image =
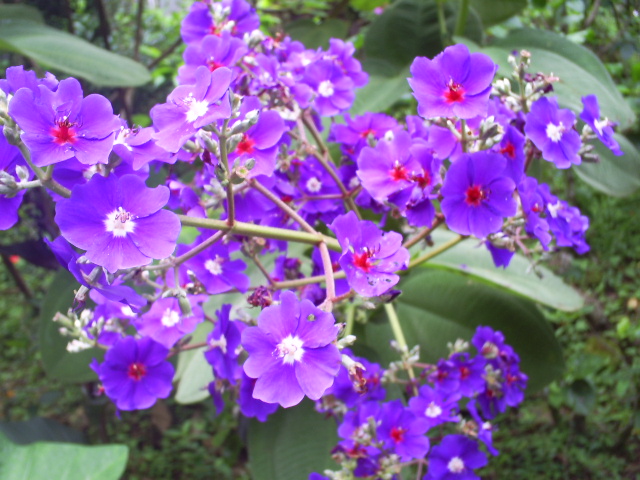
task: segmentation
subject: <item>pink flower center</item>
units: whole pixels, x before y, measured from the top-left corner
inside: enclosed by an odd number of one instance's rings
[[[477,207],[481,205],[482,201],[488,199],[488,191],[483,189],[478,185],[475,185],[468,187],[465,193],[465,203],[474,207]]]
[[[63,145],[68,143],[73,144],[77,141],[76,134],[77,136],[76,130],[72,127],[76,124],[70,122],[66,116],[56,121],[56,126],[52,127],[50,134],[54,137],[54,143],[59,145]]]
[[[239,155],[246,154],[250,154],[254,151],[255,141],[245,133],[242,139],[238,144],[236,148],[236,153]]]
[[[444,93],[444,97],[447,103],[461,103],[464,99],[465,91],[462,85],[453,81],[451,78],[447,85],[447,88]]]
[[[427,187],[431,184],[431,178],[428,172],[425,171],[422,175],[417,175],[413,177],[413,180],[417,182],[419,187],[423,189]]]
[[[396,162],[392,169],[388,172],[390,176],[393,181],[408,180],[408,173],[407,169],[403,166]]]
[[[461,381],[462,380],[466,380],[470,375],[470,370],[468,367],[464,366],[463,366],[459,368]]]
[[[395,443],[399,443],[403,441],[404,437],[405,431],[406,430],[401,427],[392,427],[390,432],[390,436],[393,440]]]
[[[224,66],[223,64],[216,61],[212,59],[210,59],[207,61],[207,65],[210,71],[212,72],[218,69],[219,68]]]
[[[364,252],[360,253],[354,253],[353,258],[353,264],[358,268],[368,273],[371,269],[373,265],[370,259],[368,252]]]
[[[128,368],[127,374],[129,378],[135,381],[140,381],[147,374],[147,370],[145,365],[139,362],[135,362],[130,364]]]
[[[501,147],[500,153],[501,153],[507,156],[512,159],[516,158],[515,157],[515,147],[512,142],[508,142],[502,149]]]
[[[360,137],[362,138],[366,138],[370,135],[375,137],[375,131],[372,129],[366,129],[360,133]]]

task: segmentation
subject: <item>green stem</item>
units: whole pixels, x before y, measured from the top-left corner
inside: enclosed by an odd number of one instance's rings
[[[346,317],[346,324],[343,336],[345,337],[352,334],[354,324],[355,312],[355,303],[351,302],[347,304],[345,313]]]
[[[409,269],[419,265],[426,262],[456,245],[466,238],[466,236],[459,235],[454,238],[436,248],[413,260],[409,264]]]
[[[306,232],[281,228],[258,225],[245,222],[235,221],[233,225],[229,225],[226,221],[222,220],[191,217],[184,215],[177,215],[183,226],[193,226],[199,228],[218,230],[234,234],[272,239],[289,241],[313,245],[317,245],[322,242],[326,243],[328,248],[335,251],[341,252],[342,250],[337,240],[319,233],[313,234]]]
[[[227,127],[230,120],[226,119],[223,125],[221,134],[218,135],[220,147],[220,155],[222,164],[224,168],[227,182],[226,186],[227,200],[227,212],[228,216],[226,221],[229,225],[233,225],[235,221],[235,202],[233,189],[233,185],[230,180],[231,174],[228,161],[227,142]]]
[[[437,11],[438,21],[440,29],[440,33],[441,41],[443,47],[449,46],[450,44],[445,15],[444,8],[444,2],[447,0],[436,0]]]
[[[396,340],[403,353],[409,350],[406,340],[403,333],[397,313],[392,303],[385,303],[384,306],[394,337]],[[415,376],[412,366],[406,365],[407,372],[413,386],[414,394],[418,395],[417,387],[415,383]]]
[[[69,198],[71,195],[71,191],[51,178],[52,174],[52,169],[46,172],[33,164],[29,150],[23,142],[19,142],[18,147],[26,161],[38,178],[42,186],[52,191],[65,198]]]
[[[454,31],[454,36],[463,36],[467,20],[469,9],[469,0],[461,0],[460,10],[457,19]]]

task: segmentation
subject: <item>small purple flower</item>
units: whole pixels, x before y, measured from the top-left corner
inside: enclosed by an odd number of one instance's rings
[[[39,94],[28,88],[20,88],[10,101],[8,112],[24,132],[21,137],[31,152],[33,162],[37,166],[45,166],[61,162],[74,157],[84,165],[106,164],[114,142],[114,132],[120,128],[120,121],[113,113],[111,102],[101,95],[93,94],[84,98],[80,83],[75,78],[69,78],[60,82],[55,93],[43,85],[39,85]]]
[[[340,144],[343,152],[351,157],[355,159],[364,146],[370,146],[369,142],[383,139],[388,133],[392,133],[400,129],[398,122],[392,117],[379,113],[371,113],[369,112],[352,119],[347,113],[344,117],[346,124],[340,124],[336,123],[332,124],[329,137],[329,141],[334,141]]]
[[[402,236],[395,232],[383,232],[371,221],[359,221],[353,211],[346,214],[336,218],[330,226],[331,230],[335,233],[343,252],[339,262],[346,275],[349,284],[358,294],[368,297],[375,297],[387,291],[397,284],[400,278],[394,272],[407,267],[410,255],[407,249],[402,246]]]
[[[240,369],[237,360],[238,354],[237,349],[240,344],[241,332],[239,326],[241,322],[230,321],[231,304],[225,304],[216,314],[218,319],[214,328],[207,338],[208,349],[204,354],[207,361],[212,367],[217,378],[224,378],[234,385],[238,376]]]
[[[503,248],[496,246],[489,241],[485,241],[485,245],[487,249],[490,253],[493,261],[496,268],[501,268],[505,269],[509,266],[510,262],[515,254],[515,252],[507,248]]]
[[[182,280],[184,284],[190,283],[191,277],[202,285],[207,293],[216,294],[228,291],[235,288],[243,292],[249,287],[249,277],[242,272],[246,269],[246,263],[241,259],[230,260],[230,246],[218,242],[184,263],[186,268],[181,270]],[[179,254],[187,251],[192,247],[180,246]]]
[[[149,264],[152,260],[165,258],[173,253],[181,226],[179,219],[174,213],[161,209],[167,203],[169,196],[169,189],[161,185],[153,189],[147,188],[144,181],[135,175],[125,175],[118,179],[113,175],[106,178],[95,174],[87,184],[74,186],[70,199],[62,199],[57,203],[55,219],[63,236],[72,244],[87,251],[85,255],[89,261],[104,267],[111,273],[115,273],[118,269],[136,267]]]
[[[253,395],[257,399],[270,403],[278,403],[284,407],[290,407],[299,403],[305,395],[314,400],[318,400],[333,383],[339,370],[341,355],[333,342],[337,339],[338,328],[332,315],[317,308],[307,300],[299,301],[293,292],[286,291],[281,293],[281,304],[268,306],[257,316],[258,327],[247,327],[242,334],[242,344],[250,356],[244,364],[244,371],[249,377],[257,379]]]
[[[140,335],[149,337],[166,347],[170,348],[186,335],[193,332],[198,324],[203,320],[202,310],[198,305],[192,304],[191,307],[194,312],[190,315],[184,315],[178,299],[174,297],[168,297],[156,300],[149,311],[144,314],[135,322],[138,331]],[[185,301],[192,303],[193,299],[187,298]]]
[[[429,428],[433,427],[446,422],[459,422],[457,399],[456,397],[448,397],[427,385],[423,385],[419,391],[419,395],[410,399],[409,403],[409,407],[415,415],[426,420]]]
[[[219,68],[212,72],[206,66],[199,66],[195,73],[195,83],[191,85],[183,85],[176,87],[167,99],[167,103],[155,105],[151,110],[150,115],[157,130],[154,137],[158,146],[163,148],[170,152],[176,152],[201,128],[217,120],[230,117],[231,111],[229,97],[227,93],[231,81],[232,71],[225,67]]]
[[[504,155],[507,160],[506,168],[504,173],[512,179],[517,184],[524,175],[525,161],[524,148],[525,140],[523,135],[514,127],[510,125],[506,128],[506,132],[497,148],[498,152]]]
[[[432,480],[480,480],[480,477],[472,470],[484,467],[489,461],[484,453],[480,451],[476,442],[462,435],[446,435],[439,444],[433,448],[429,456],[429,467],[427,479]]]
[[[240,39],[232,36],[228,31],[223,31],[221,36],[209,35],[204,38],[202,42],[189,44],[185,50],[183,55],[185,64],[178,69],[178,84],[191,84],[195,82],[195,75],[196,69],[200,66],[206,66],[212,72],[221,67],[230,67],[234,73],[235,78],[241,70],[235,66],[242,57],[247,53],[248,49],[245,43]]]
[[[23,167],[25,172],[27,171],[27,165],[19,149],[9,143],[0,131],[0,230],[7,230],[16,224],[19,218],[18,211],[23,199],[26,190],[20,190],[14,195],[15,191],[11,186],[20,181],[15,169],[19,166]],[[10,195],[3,193],[5,184],[7,187],[7,191]]]
[[[559,109],[555,98],[542,97],[531,105],[531,109],[527,116],[524,130],[526,135],[542,153],[544,159],[554,163],[557,168],[564,169],[568,168],[573,164],[577,165],[581,163],[581,159],[578,154],[581,144],[580,136],[573,127],[575,123],[575,115],[569,109]]]
[[[407,461],[425,456],[429,449],[429,440],[425,435],[430,426],[428,421],[423,417],[417,416],[409,409],[404,406],[401,400],[394,400],[383,405],[381,416],[381,422],[378,428],[378,438],[384,442],[384,446],[400,456],[403,461]]]
[[[352,80],[342,72],[339,66],[332,61],[326,60],[320,60],[309,65],[305,73],[304,82],[312,88],[316,94],[313,104],[314,109],[322,116],[334,116],[347,109],[352,105],[355,98],[354,85]]]
[[[209,35],[219,35],[226,30],[230,31],[233,35],[238,36],[256,29],[260,27],[260,20],[254,8],[244,0],[224,0],[220,2],[214,2],[207,0],[202,2],[197,1],[192,4],[190,11],[183,21],[181,27],[181,35],[184,42],[188,44],[199,41]]]
[[[616,124],[606,119],[600,119],[600,111],[597,97],[593,95],[582,97],[584,108],[579,116],[585,123],[589,125],[601,142],[617,156],[623,155],[623,153],[614,137],[613,127]]]
[[[513,196],[515,185],[512,179],[505,175],[506,159],[498,154],[483,151],[475,153],[463,155],[451,165],[447,173],[441,192],[443,198],[441,205],[448,226],[454,231],[462,235],[473,235],[482,238],[501,229],[504,217],[515,215],[517,208],[517,204]]]
[[[7,94],[13,94],[21,88],[25,87],[33,91],[35,96],[39,95],[38,85],[42,84],[52,91],[56,90],[58,86],[58,82],[55,76],[48,72],[45,74],[45,78],[41,79],[38,79],[34,71],[25,71],[23,66],[15,66],[7,68],[5,75],[7,79],[0,79],[0,90],[4,91]]]
[[[166,360],[169,350],[165,347],[149,338],[144,338],[137,340],[131,337],[127,337],[120,340],[107,352],[103,363],[99,365],[95,359],[91,366],[98,376],[104,387],[106,395],[113,401],[119,410],[133,410],[150,408],[158,398],[167,398],[172,390],[172,382],[174,374],[174,367]]]
[[[491,84],[498,67],[489,56],[479,53],[470,53],[465,45],[459,44],[448,47],[432,60],[424,57],[419,57],[414,60],[411,67],[412,76],[408,81],[418,102],[418,112],[423,118],[454,117],[465,119],[486,115],[491,91]]]

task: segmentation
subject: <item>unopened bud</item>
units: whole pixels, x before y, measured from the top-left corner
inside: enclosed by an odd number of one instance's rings
[[[243,138],[243,134],[234,134],[228,138],[226,143],[228,152],[234,152],[237,147],[239,143]]]
[[[8,197],[14,197],[18,192],[18,186],[13,176],[7,172],[0,170],[0,194],[4,195]]]
[[[231,135],[239,134],[245,132],[254,125],[256,124],[259,118],[260,112],[259,110],[252,110],[246,114],[244,119],[242,121],[238,122],[232,127],[231,131]]]
[[[21,165],[17,165],[15,171],[20,181],[27,181],[29,178],[29,171],[26,166]]]

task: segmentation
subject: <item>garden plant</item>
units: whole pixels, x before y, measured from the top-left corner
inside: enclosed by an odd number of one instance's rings
[[[583,309],[583,298],[544,263],[562,250],[587,255],[590,218],[565,198],[557,177],[571,172],[598,189],[638,189],[637,173],[611,175],[610,170],[637,169],[640,157],[632,142],[617,132],[633,125],[635,115],[596,56],[557,33],[524,29],[511,31],[486,46],[482,31],[518,13],[527,2],[507,2],[503,16],[492,14],[490,2],[351,1],[365,32],[346,32],[323,11],[292,24],[293,38],[277,20],[277,1],[205,0],[186,4],[179,23],[181,62],[167,96],[151,102],[147,111],[131,111],[133,86],[143,92],[151,77],[142,64],[100,49],[44,24],[34,8],[0,4],[0,47],[29,58],[29,65],[8,65],[0,82],[0,228],[18,239],[20,226],[41,217],[37,244],[60,265],[40,311],[39,355],[50,378],[84,385],[84,395],[117,425],[124,426],[138,410],[163,411],[167,403],[202,407],[209,418],[219,418],[221,435],[205,430],[221,460],[215,471],[182,472],[178,478],[330,479],[476,479],[499,458],[501,447],[494,434],[529,394],[556,388],[563,371],[563,353],[547,318]],[[20,444],[8,428],[0,434],[1,478],[46,478],[53,464],[76,471],[79,478],[141,478],[125,467],[129,449],[123,445],[82,446],[52,442]],[[38,35],[86,49],[89,67],[75,60],[48,58]],[[574,402],[585,402],[580,383],[572,385]],[[90,86],[125,87],[113,96]],[[157,74],[155,85],[170,85],[172,75]],[[3,251],[6,266],[20,279],[12,258]],[[138,34],[132,57],[138,59],[144,46]],[[185,462],[203,462],[204,448]]]

